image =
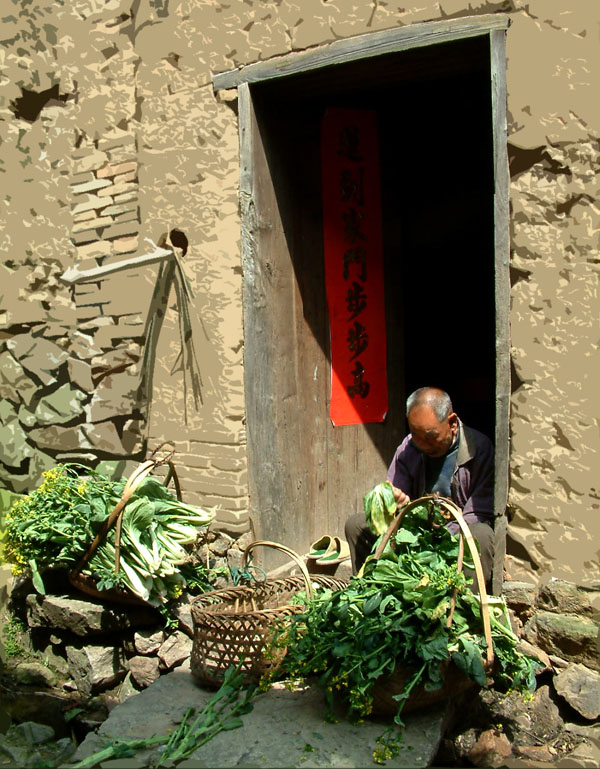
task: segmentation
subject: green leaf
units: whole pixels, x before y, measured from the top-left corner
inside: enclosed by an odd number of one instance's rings
[[[80,707],[76,707],[71,709],[64,713],[63,718],[66,723],[70,722],[72,719],[80,713],[84,712],[84,708]]]
[[[366,522],[373,533],[377,535],[381,535],[386,531],[390,524],[397,507],[393,494],[393,490],[389,481],[379,484],[369,491],[363,498]]]
[[[231,730],[242,727],[243,725],[242,719],[238,718],[233,718],[226,722],[222,725],[223,730]]]
[[[352,648],[352,643],[344,642],[345,643],[340,643],[333,647],[331,652],[334,657],[344,657],[351,652]]]
[[[379,485],[379,493],[387,513],[393,515],[397,510],[398,506],[394,496],[392,484],[388,481],[386,481]]]
[[[94,496],[90,500],[90,506],[91,510],[90,519],[95,522],[104,522],[107,516],[106,501],[103,497]]]
[[[417,534],[405,528],[400,528],[396,535],[395,539],[398,544],[402,543],[413,544],[417,542],[419,538]]]
[[[378,592],[366,600],[363,606],[363,612],[365,616],[369,616],[376,612],[382,600],[382,592]]]
[[[45,587],[40,573],[38,569],[36,561],[33,559],[29,559],[29,564],[32,574],[32,579],[33,585],[35,589],[38,593],[42,595],[46,595]]]
[[[431,660],[445,660],[448,656],[448,638],[445,632],[440,632],[439,634],[423,642],[419,643],[417,648],[421,658],[426,661]]]
[[[487,686],[487,678],[483,664],[482,656],[480,647],[472,641],[463,636],[459,640],[463,649],[462,653],[456,652],[452,655],[452,659],[459,668],[477,683],[482,686]]]

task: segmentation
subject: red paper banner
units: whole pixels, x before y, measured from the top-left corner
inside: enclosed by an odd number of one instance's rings
[[[388,407],[386,360],[386,342],[379,161],[376,116],[374,111],[342,109],[328,109],[322,121],[321,141],[324,249],[326,290],[329,315],[332,379],[331,386],[330,418],[335,426],[384,421]]]

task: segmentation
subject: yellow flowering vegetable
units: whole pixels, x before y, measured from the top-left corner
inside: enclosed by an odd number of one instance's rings
[[[13,573],[31,572],[35,588],[43,594],[44,588],[41,572],[50,567],[72,569],[86,551],[103,523],[122,496],[125,480],[113,481],[85,467],[73,464],[62,464],[44,473],[42,485],[15,503],[8,514],[6,528],[5,559],[13,565]],[[125,587],[144,600],[156,606],[180,595],[185,582],[181,567],[190,559],[186,546],[195,542],[201,529],[211,523],[215,513],[179,501],[155,478],[147,477],[131,497],[123,511],[119,573],[115,569],[114,532],[110,532],[81,573],[94,577],[100,590],[116,587]]]

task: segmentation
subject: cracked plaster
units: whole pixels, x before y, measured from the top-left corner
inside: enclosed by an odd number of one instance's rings
[[[405,5],[381,0],[211,1],[181,0],[79,0],[22,6],[14,0],[4,12],[0,65],[0,174],[9,181],[0,192],[0,228],[3,232],[0,298],[0,336],[11,335],[18,324],[33,325],[85,359],[109,350],[123,322],[111,317],[76,333],[76,310],[69,290],[57,278],[78,257],[70,237],[73,225],[70,187],[110,134],[127,135],[139,163],[140,245],[135,237],[120,248],[143,252],[145,236],[155,241],[175,227],[185,232],[191,246],[183,262],[195,292],[207,388],[205,405],[184,429],[181,379],[171,372],[177,356],[177,318],[172,295],[159,348],[148,435],[154,440],[182,434],[180,450],[185,457],[201,453],[208,468],[219,447],[236,462],[228,493],[196,498],[226,500],[232,510],[245,509],[242,344],[238,137],[235,102],[213,94],[211,83],[215,73],[341,38],[423,21],[505,11],[513,20],[507,36],[508,140],[517,148],[544,148],[547,156],[511,178],[511,262],[516,279],[511,296],[512,356],[517,378],[511,413],[511,536],[526,547],[538,578],[548,573],[578,580],[599,576],[595,540],[598,512],[597,460],[599,445],[597,400],[599,199],[597,175],[600,123],[598,98],[597,13],[587,0],[565,4],[560,0],[444,1]],[[67,100],[45,106],[33,123],[15,118],[14,105],[26,89],[43,91],[57,85]],[[79,258],[115,259],[120,252],[100,241],[79,249]],[[147,289],[152,286],[156,270],[147,270],[141,279]],[[147,312],[147,290],[132,315]]]

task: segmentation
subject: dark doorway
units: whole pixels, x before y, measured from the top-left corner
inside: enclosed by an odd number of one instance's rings
[[[495,400],[494,195],[489,52],[480,39],[441,46],[438,54],[443,61],[445,48],[454,48],[458,56],[463,49],[465,70],[398,85],[399,96],[381,109],[381,142],[384,149],[383,190],[389,302],[403,331],[403,383],[406,394],[423,385],[437,385],[451,394],[456,412],[467,424],[480,429],[494,440]]]
[[[347,513],[360,509],[364,492],[384,477],[395,448],[406,432],[404,406],[406,395],[419,385],[432,384],[447,389],[462,420],[494,437],[495,393],[494,192],[490,52],[489,36],[485,35],[373,57],[253,84],[250,89],[256,138],[252,143],[254,265],[246,300],[253,327],[247,326],[246,381],[250,459],[269,470],[257,470],[255,493],[265,501],[260,503],[263,534],[304,550],[312,537],[327,531],[341,535]],[[329,341],[323,263],[319,138],[321,118],[328,106],[376,110],[379,128],[386,297],[389,409],[385,423],[333,429],[328,416],[329,379],[328,372]],[[266,376],[275,383],[266,388]]]

